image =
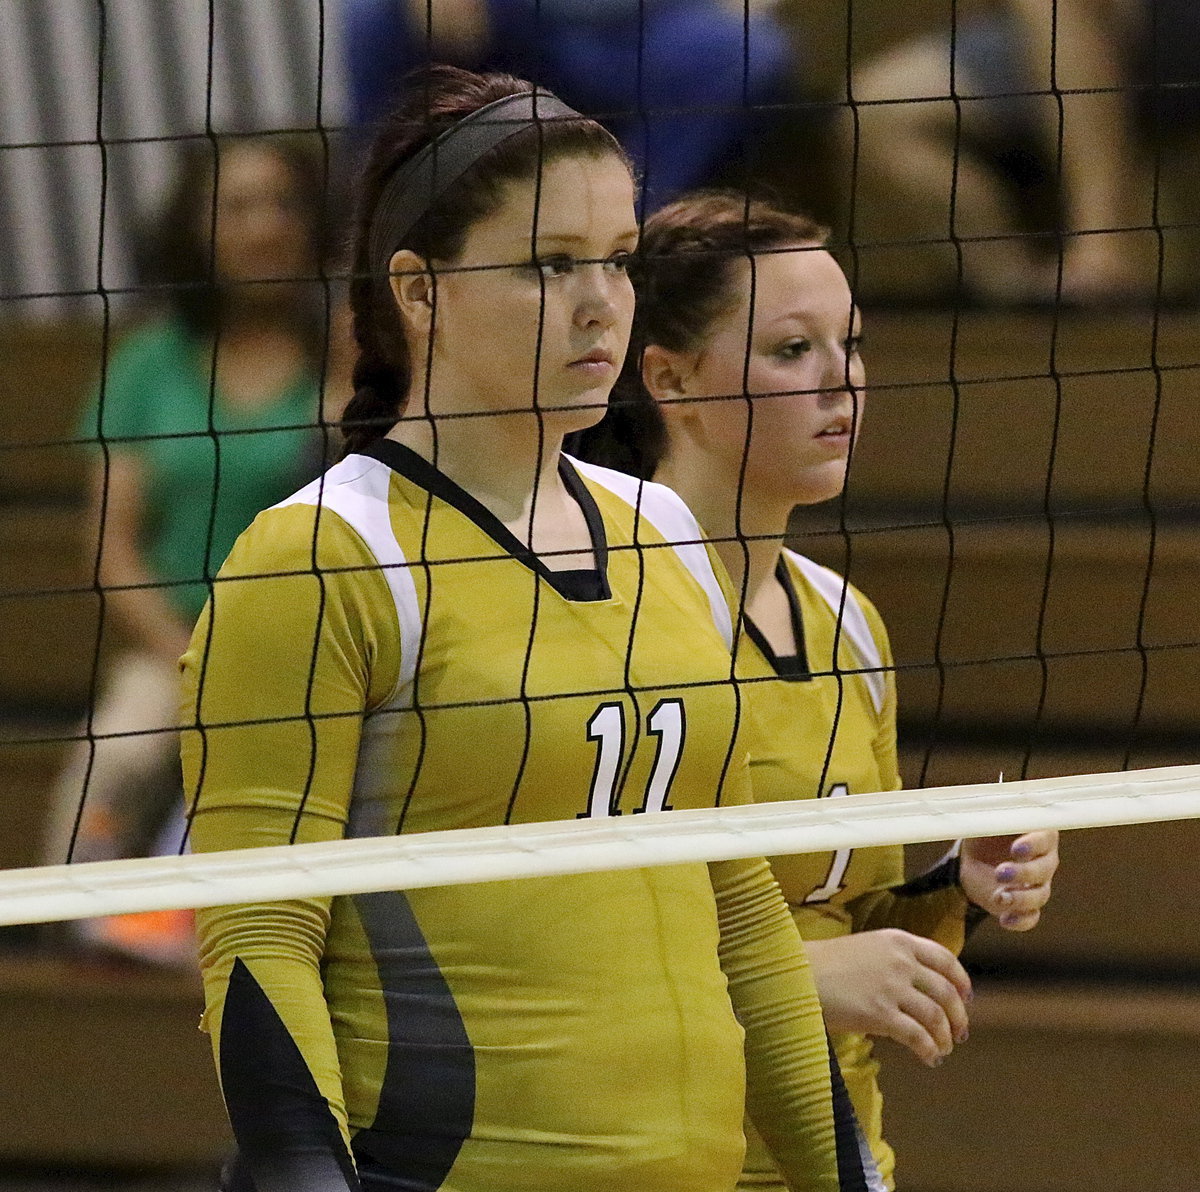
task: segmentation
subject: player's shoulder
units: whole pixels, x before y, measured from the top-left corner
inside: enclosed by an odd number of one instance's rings
[[[352,454],[288,497],[260,513],[240,537],[227,563],[227,569],[270,574],[300,571],[331,573],[378,564],[383,541],[394,543],[389,521],[389,470],[377,460]]]
[[[853,652],[877,712],[881,712],[887,700],[886,671],[891,667],[891,650],[885,625],[873,603],[860,591],[837,572],[785,547],[783,556],[794,586],[808,615],[821,615],[836,620],[841,638]]]
[[[566,456],[568,461],[588,485],[599,505],[604,497],[619,508],[619,515],[633,541],[645,540],[646,525],[674,548],[672,552],[650,552],[656,556],[674,555],[704,592],[716,628],[727,648],[732,647],[735,600],[732,587],[721,563],[697,520],[681,497],[667,486]]]
[[[682,498],[666,485],[638,478],[619,471],[566,456],[569,462],[594,492],[597,488],[615,498],[625,507],[646,519],[667,541],[689,543],[702,541],[703,535],[696,519]]]
[[[871,653],[886,657],[889,652],[889,641],[886,625],[874,602],[860,589],[836,571],[788,548],[784,548],[782,554],[794,585],[801,594],[808,593],[815,607],[836,617],[840,611],[848,630],[858,629],[857,636],[865,639],[864,629],[869,635],[874,647]]]
[[[785,563],[793,579],[821,596],[824,601],[835,607],[842,602],[844,590],[846,599],[857,605],[868,618],[882,627],[882,618],[874,602],[858,587],[838,572],[785,546],[782,552]]]

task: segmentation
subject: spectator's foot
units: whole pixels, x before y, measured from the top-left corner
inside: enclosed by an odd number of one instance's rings
[[[1158,287],[1156,265],[1153,260],[1122,245],[1113,236],[1089,235],[1071,239],[1064,248],[1060,277],[1057,260],[1052,260],[1041,267],[1040,283],[1049,301],[1077,307],[1113,307],[1145,305],[1155,301]]]
[[[73,934],[78,945],[86,949],[112,954],[166,968],[193,969],[197,966],[197,950],[194,929],[194,915],[189,909],[168,911],[152,911],[87,920],[76,924]]]

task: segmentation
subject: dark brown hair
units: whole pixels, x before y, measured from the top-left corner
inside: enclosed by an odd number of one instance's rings
[[[167,306],[195,336],[207,337],[217,333],[228,300],[220,277],[215,273],[212,237],[213,186],[223,155],[244,146],[272,153],[285,163],[294,181],[302,217],[309,239],[309,256],[316,271],[324,265],[328,250],[327,173],[319,142],[314,135],[285,134],[226,137],[189,143],[184,149],[167,200],[145,236],[138,261],[140,278],[152,288],[163,290]],[[316,331],[321,314],[300,299],[296,313],[297,330]]]
[[[402,318],[391,294],[387,276],[370,256],[371,222],[382,191],[395,171],[447,128],[482,107],[507,96],[532,92],[532,84],[503,73],[481,75],[447,66],[437,66],[411,76],[398,106],[380,123],[360,179],[353,234],[350,298],[358,356],[353,375],[354,394],[343,415],[344,454],[360,451],[387,432],[403,413],[411,387],[412,371]],[[395,247],[410,249],[426,260],[454,261],[460,255],[472,224],[498,209],[506,183],[534,178],[541,166],[564,157],[616,155],[629,166],[628,159],[613,135],[589,118],[554,120],[518,132],[482,156],[411,229]]]
[[[693,350],[701,344],[713,322],[736,302],[737,264],[759,253],[801,244],[825,242],[827,231],[810,218],[734,191],[710,190],[689,194],[662,208],[646,221],[632,272],[637,301],[629,352],[604,418],[594,426],[571,437],[570,450],[582,458],[650,480],[668,450],[667,427],[657,403],[642,382],[642,353],[647,345],[656,344],[673,351]]]

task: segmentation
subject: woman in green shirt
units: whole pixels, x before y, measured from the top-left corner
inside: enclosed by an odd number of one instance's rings
[[[236,537],[261,510],[283,498],[314,472],[322,454],[320,378],[324,361],[324,288],[318,275],[324,254],[324,182],[318,159],[303,143],[283,138],[251,138],[199,145],[184,160],[149,247],[145,275],[162,302],[158,315],[140,326],[119,346],[81,420],[78,437],[101,447],[90,454],[88,514],[103,592],[104,639],[116,630],[122,646],[112,661],[84,734],[58,784],[47,836],[46,863],[96,860],[143,854],[152,849],[178,804],[177,665],[215,574]],[[80,937],[152,959],[173,960],[191,936],[154,917],[129,917],[81,926]]]

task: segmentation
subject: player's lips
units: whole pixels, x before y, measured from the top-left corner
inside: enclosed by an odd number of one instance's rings
[[[853,427],[853,418],[849,415],[832,418],[814,437],[819,440],[830,441],[845,441],[850,437]]]
[[[574,371],[599,378],[606,378],[614,372],[616,368],[615,360],[612,354],[602,349],[594,349],[583,356],[569,363],[567,367]]]

